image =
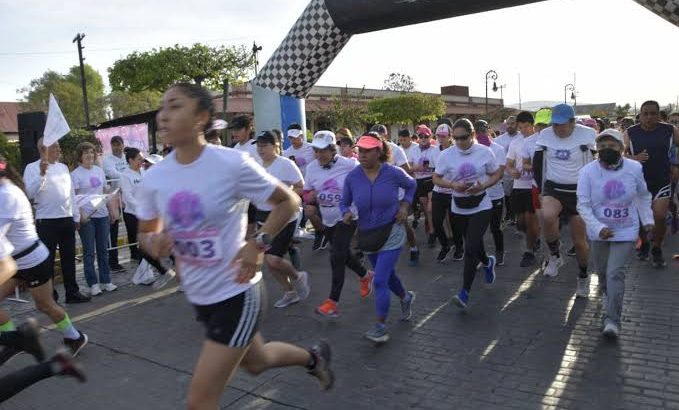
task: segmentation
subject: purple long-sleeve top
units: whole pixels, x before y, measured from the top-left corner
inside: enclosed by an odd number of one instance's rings
[[[367,230],[393,223],[400,207],[399,194],[399,188],[404,189],[405,194],[402,200],[410,204],[413,200],[416,190],[416,181],[402,169],[385,163],[381,167],[374,182],[369,181],[362,167],[359,166],[350,171],[345,180],[342,198],[340,204],[340,209],[343,215],[349,211],[352,203],[356,206],[358,213],[358,225],[360,230]]]

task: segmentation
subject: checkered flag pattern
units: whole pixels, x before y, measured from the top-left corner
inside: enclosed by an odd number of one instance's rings
[[[635,0],[635,1],[676,26],[679,26],[679,0]]]
[[[315,84],[349,40],[351,35],[342,33],[333,21],[325,5],[324,0],[312,0],[290,31],[287,36],[259,73],[255,80],[255,84],[261,87],[270,89],[284,95],[305,98]]]

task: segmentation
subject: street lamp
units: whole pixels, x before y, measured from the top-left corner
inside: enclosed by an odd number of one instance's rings
[[[565,85],[564,90],[564,104],[567,104],[567,93],[570,89],[571,93],[571,97],[570,95],[571,100],[576,100],[575,90],[575,86],[574,85],[569,83],[570,84]]]
[[[496,82],[498,75],[495,70],[490,70],[486,73],[485,78],[485,110],[486,116],[488,113],[488,83],[489,79],[493,79],[493,87],[492,89],[495,93],[498,89]]]

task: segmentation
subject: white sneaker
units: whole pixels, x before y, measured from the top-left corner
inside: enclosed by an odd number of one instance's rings
[[[309,233],[306,229],[302,228],[298,228],[296,232],[295,233],[294,237],[300,239],[309,240],[314,239],[314,235],[313,233]]]
[[[164,274],[159,276],[152,284],[152,288],[157,290],[162,288],[168,284],[176,275],[175,271],[171,269]]]
[[[577,282],[576,297],[582,298],[586,298],[589,297],[590,287],[590,278],[589,276],[586,278],[582,278],[578,277]]]
[[[102,291],[99,284],[94,284],[90,289],[90,295],[93,296],[97,296],[102,294]]]
[[[291,291],[285,293],[282,298],[275,302],[274,307],[277,308],[283,308],[295,303],[297,303],[300,301],[300,297],[298,295],[296,291]]]
[[[299,298],[299,300],[303,300],[307,299],[310,293],[310,287],[308,284],[308,272],[304,271],[299,271],[299,278],[292,284]]]
[[[607,322],[602,332],[603,335],[607,337],[613,338],[617,338],[619,336],[620,330],[618,326],[618,325],[611,321]]]
[[[563,264],[563,259],[559,256],[551,255],[546,266],[545,267],[543,273],[546,276],[551,277],[555,277],[559,274],[559,269]]]
[[[104,283],[106,284],[101,284],[101,289],[105,290],[103,291],[111,292],[117,290],[117,286],[111,283]]]

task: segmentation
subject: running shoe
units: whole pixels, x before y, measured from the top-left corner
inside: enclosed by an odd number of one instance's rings
[[[333,372],[330,368],[331,358],[331,349],[329,344],[324,340],[320,341],[309,349],[310,354],[314,356],[315,362],[313,368],[309,369],[308,373],[317,378],[319,381],[321,389],[326,390],[330,389],[334,383],[334,376]]]
[[[407,321],[411,319],[412,315],[412,305],[416,298],[416,294],[411,291],[407,291],[405,297],[401,301],[402,318],[400,319],[403,321]]]
[[[576,297],[581,298],[586,298],[589,296],[590,286],[590,278],[589,276],[586,278],[577,277],[577,282]]]
[[[650,244],[647,242],[642,242],[641,246],[640,246],[637,254],[637,258],[642,261],[647,261],[649,260]]]
[[[419,262],[419,256],[420,254],[419,249],[412,250],[411,248],[409,262],[409,266],[417,266]]]
[[[451,249],[450,247],[442,247],[436,259],[437,263],[444,263]]]
[[[569,248],[567,252],[566,251],[567,256],[572,256],[570,257],[576,256],[576,250],[575,246],[571,246],[573,247]]]
[[[372,328],[364,334],[366,338],[376,343],[386,343],[389,339],[389,335],[386,328],[386,325],[381,323],[376,323],[373,328]]]
[[[323,250],[327,248],[329,244],[329,239],[324,235],[323,234],[321,242],[320,249]]]
[[[327,318],[336,318],[340,315],[337,309],[337,303],[330,299],[326,299],[322,304],[315,309],[315,312],[320,315]]]
[[[520,267],[524,268],[532,266],[535,262],[536,258],[534,254],[526,251],[524,253],[520,262]]]
[[[165,274],[159,275],[157,279],[152,283],[152,288],[156,290],[160,289],[166,286],[171,280],[175,278],[176,274],[174,270],[170,269]]]
[[[74,357],[65,350],[60,350],[49,360],[53,367],[55,373],[59,375],[72,377],[82,383],[86,381],[86,376],[82,367],[74,361]]]
[[[505,255],[504,252],[497,252],[495,256],[497,266],[501,266],[505,265],[505,261],[504,259]]]
[[[464,259],[464,249],[461,247],[455,247],[454,253],[452,259],[454,261],[460,261]]]
[[[457,294],[453,297],[452,302],[460,308],[464,310],[466,310],[468,306],[469,293],[465,289],[461,289],[458,294]]]
[[[613,321],[607,320],[605,324],[604,328],[602,332],[603,336],[613,339],[617,338],[619,336],[620,330],[619,326],[615,323]]]
[[[24,351],[30,354],[39,362],[45,361],[45,351],[40,338],[40,328],[37,321],[30,317],[26,322],[18,327],[17,334],[20,338],[19,347]]]
[[[652,259],[652,263],[654,267],[658,268],[662,268],[666,266],[666,262],[663,257],[662,250],[661,248],[657,247],[654,246],[651,250]]]
[[[496,276],[495,271],[495,267],[497,263],[496,258],[495,256],[488,256],[488,264],[483,266],[485,277],[485,279],[486,283],[491,284],[495,282]]]
[[[308,283],[308,272],[304,271],[299,271],[299,276],[297,280],[293,283],[293,287],[295,292],[298,296],[298,300],[303,300],[307,299],[310,293],[310,287]]]
[[[298,303],[301,300],[296,291],[292,290],[294,291],[285,292],[282,298],[275,302],[274,305],[275,308],[284,308],[292,304]]]
[[[427,243],[429,248],[434,248],[436,243],[436,239],[437,239],[435,234],[429,234]]]
[[[82,349],[88,342],[88,336],[82,332],[78,331],[80,335],[78,339],[72,339],[64,338],[63,341],[64,345],[69,348],[73,357],[76,357]]]
[[[314,244],[313,242],[312,249],[313,251],[317,251],[321,249],[322,241],[323,243],[324,235],[322,234],[317,232],[315,235],[314,240]]]
[[[95,284],[90,287],[90,295],[93,296],[97,296],[102,294],[103,293],[99,285],[100,284]]]
[[[7,346],[3,348],[0,352],[0,366],[1,366],[10,361],[15,357],[19,355],[24,353],[21,349]]]
[[[293,246],[289,248],[288,252],[290,259],[291,262],[293,266],[296,270],[300,270],[301,268],[301,264],[300,251],[298,247]]]
[[[101,289],[105,291],[110,292],[117,290],[117,286],[111,283],[100,284]]]
[[[308,232],[306,229],[302,228],[298,228],[296,231],[294,236],[295,238],[307,240],[314,239],[314,234]]]
[[[564,264],[563,259],[559,256],[554,255],[550,255],[549,259],[543,271],[543,275],[550,277],[556,277],[559,272],[559,268]]]
[[[359,278],[360,294],[361,298],[365,298],[371,295],[373,291],[373,287],[374,271],[368,270],[364,277]]]
[[[115,273],[126,271],[126,270],[122,265],[118,264],[111,264],[113,265],[109,265],[110,270]]]

